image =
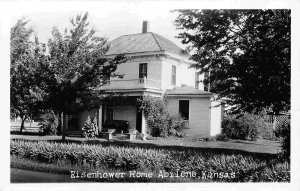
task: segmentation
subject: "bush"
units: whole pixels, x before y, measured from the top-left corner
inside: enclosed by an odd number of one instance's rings
[[[247,139],[254,140],[258,140],[257,139],[259,135],[259,129],[263,129],[262,128],[267,125],[262,117],[260,116],[248,113],[244,113],[240,115],[227,116],[223,121],[222,124],[222,132],[227,138],[236,139],[246,140]]]
[[[186,128],[187,128],[187,122],[183,119],[181,115],[177,114],[171,113],[166,109],[166,102],[164,98],[162,98],[162,99],[149,96],[146,96],[139,100],[138,100],[140,107],[141,110],[144,110],[147,123],[147,133],[152,136],[157,137],[157,136],[161,137],[176,136],[183,137],[184,135],[185,134],[181,131]]]
[[[226,141],[227,140],[227,136],[225,134],[221,133],[217,135],[216,134],[215,139],[218,141]]]
[[[53,111],[47,111],[39,117],[40,124],[39,122],[40,127],[40,131],[44,133],[42,134],[49,135],[56,135],[57,131],[57,129],[59,121],[58,117],[57,117]]]
[[[281,141],[281,149],[282,149],[281,153],[284,158],[290,158],[290,121],[286,122],[288,123],[282,124],[276,129],[276,134],[280,137]]]
[[[95,138],[98,133],[97,119],[96,118],[92,119],[91,119],[89,115],[88,118],[84,124],[84,127],[81,129],[85,132],[83,133],[86,138]]]

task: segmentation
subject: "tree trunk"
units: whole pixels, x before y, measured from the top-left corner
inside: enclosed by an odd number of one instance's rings
[[[26,115],[25,117],[22,116],[21,118],[22,120],[20,128],[20,133],[22,133],[24,128],[24,125],[26,119],[27,119]]]
[[[57,134],[57,135],[61,135],[62,130],[61,132],[62,129],[61,122],[61,117],[60,113],[62,112],[59,111],[55,111],[55,114],[58,119]]]
[[[62,141],[65,141],[65,124],[63,122],[64,118],[64,114],[62,111],[61,116],[61,121],[62,133],[61,131],[62,135]]]

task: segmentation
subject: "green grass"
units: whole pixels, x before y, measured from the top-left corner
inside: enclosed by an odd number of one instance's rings
[[[44,167],[46,172],[68,173],[73,169],[93,171],[97,169],[101,171],[105,170],[129,172],[134,170],[142,172],[151,172],[157,175],[161,171],[171,173],[192,171],[200,175],[204,172],[209,172],[215,175],[207,179],[184,178],[156,179],[155,177],[150,179],[126,179],[126,181],[148,181],[152,182],[161,181],[165,182],[172,181],[219,181],[223,182],[263,181],[263,182],[274,181],[282,182],[289,181],[289,162],[281,161],[275,155],[271,155],[223,152],[218,152],[210,150],[204,150],[176,148],[160,149],[118,146],[108,145],[104,146],[100,145],[93,145],[56,143],[43,141],[11,141],[11,155],[31,161],[37,162],[50,165]],[[217,175],[224,173],[234,174],[234,178],[221,178]],[[121,181],[113,179],[108,181]],[[38,169],[44,168],[32,167]]]
[[[116,140],[108,141],[104,139],[92,139],[71,137],[67,137],[66,142],[72,143],[89,144],[95,144],[113,146],[120,146],[125,147],[129,145],[130,147],[153,148],[163,148],[170,149],[175,147],[190,148],[194,148],[216,150],[219,152],[219,150],[229,150],[241,152],[261,153],[276,154],[280,151],[280,142],[276,141],[263,140],[252,141],[238,140],[216,141],[212,141],[208,142],[201,139],[193,138],[179,138],[175,139],[169,138],[156,138],[152,140],[136,140],[132,141],[120,140]],[[23,140],[42,141],[46,141],[61,142],[61,136],[33,136],[15,135],[11,135],[11,140]]]

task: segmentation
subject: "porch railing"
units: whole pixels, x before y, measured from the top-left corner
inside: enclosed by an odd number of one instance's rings
[[[145,78],[138,78],[140,79],[122,80],[111,80],[106,82],[106,84],[101,87],[100,88],[100,89],[104,90],[110,89],[108,90],[117,89],[131,89],[148,88],[157,89],[161,89],[161,81],[154,80]]]

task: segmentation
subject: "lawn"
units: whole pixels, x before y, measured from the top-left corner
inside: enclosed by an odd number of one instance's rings
[[[166,139],[125,141],[119,140],[108,141],[103,139],[67,138],[66,142],[62,143],[60,136],[33,136],[11,135],[11,168],[39,171],[66,175],[70,175],[70,171],[75,171],[80,174],[90,172],[124,172],[126,176],[121,179],[114,178],[110,179],[87,179],[87,181],[114,182],[209,182],[232,182],[255,181],[265,182],[272,181],[284,182],[289,181],[289,162],[279,160],[276,154],[280,150],[280,146],[279,142],[265,140],[251,141],[229,140],[225,142],[219,141],[202,141],[195,139]],[[130,171],[143,174],[152,173],[152,178],[138,177],[130,177]],[[190,172],[190,177],[175,177],[182,172]],[[199,178],[203,176],[203,171],[206,178],[208,172],[212,174],[212,178],[206,179]],[[231,172],[235,176],[231,178],[224,178],[225,175],[229,177]],[[158,177],[165,174],[167,175],[163,179]],[[194,172],[198,178],[191,177]],[[172,179],[170,176],[176,176]]]
[[[78,143],[99,144],[104,145],[131,146],[135,146],[145,148],[181,148],[189,148],[210,149],[214,150],[215,149],[230,150],[233,152],[239,152],[237,151],[245,152],[260,153],[273,154],[277,154],[280,150],[280,141],[275,141],[263,139],[260,139],[256,141],[239,140],[217,141],[204,141],[196,139],[190,138],[157,138],[153,140],[135,140],[131,141],[125,140],[118,140],[116,139],[109,141],[105,139],[93,139],[83,138],[67,137],[65,142]],[[16,140],[23,140],[46,141],[52,141],[61,142],[61,136],[45,136],[15,135],[11,135],[11,139]]]

